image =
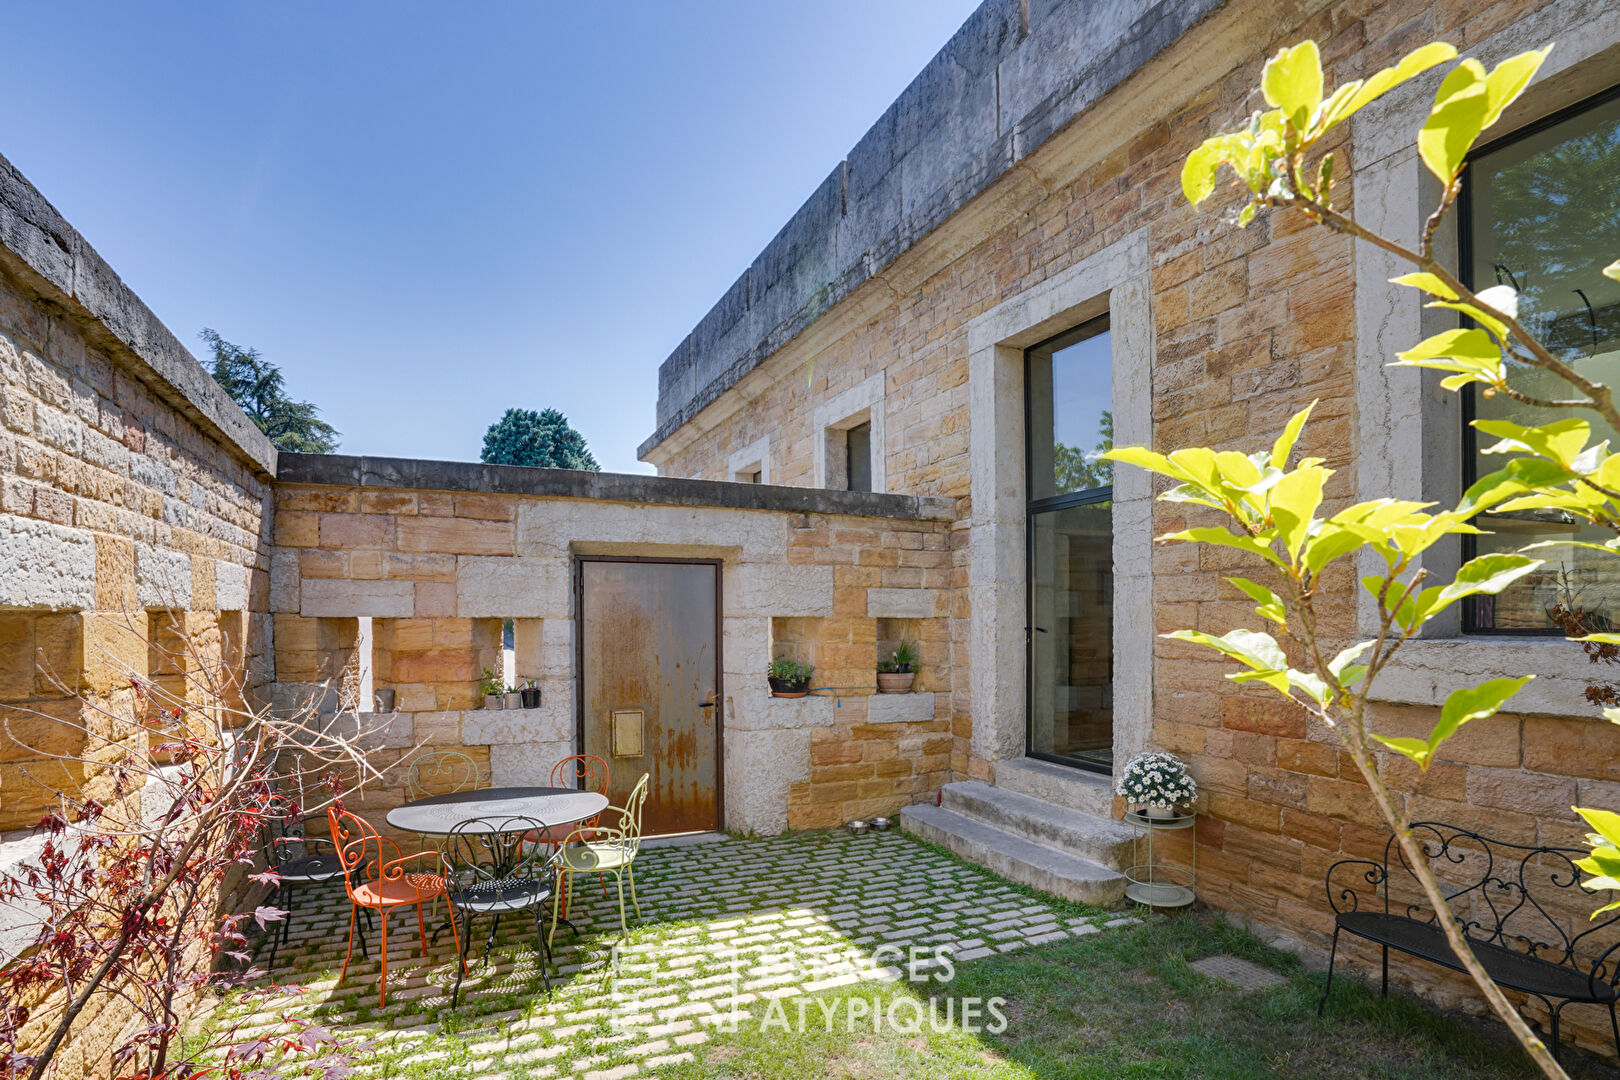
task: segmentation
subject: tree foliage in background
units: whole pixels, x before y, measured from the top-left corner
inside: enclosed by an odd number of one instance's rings
[[[1319,458],[1292,459],[1310,409],[1295,416],[1272,448],[1250,454],[1195,447],[1164,454],[1131,447],[1106,456],[1169,477],[1178,484],[1160,498],[1182,505],[1192,526],[1159,539],[1236,548],[1266,566],[1265,579],[1227,578],[1283,636],[1247,628],[1218,635],[1186,629],[1167,636],[1217,650],[1244,668],[1227,678],[1269,686],[1334,730],[1367,784],[1457,959],[1533,1060],[1549,1078],[1567,1075],[1482,966],[1432,870],[1430,854],[1412,835],[1407,800],[1390,787],[1381,756],[1392,751],[1426,771],[1461,725],[1497,713],[1532,676],[1493,679],[1451,691],[1426,738],[1371,732],[1367,712],[1374,682],[1398,652],[1440,613],[1466,597],[1495,594],[1543,565],[1525,551],[1571,541],[1532,544],[1521,552],[1484,554],[1463,563],[1450,583],[1432,583],[1422,555],[1446,536],[1482,532],[1473,522],[1482,511],[1554,510],[1620,531],[1620,458],[1576,415],[1534,427],[1488,418],[1472,421],[1477,430],[1501,440],[1486,452],[1506,457],[1503,468],[1476,481],[1455,508],[1431,512],[1428,504],[1380,497],[1327,513],[1322,505],[1330,471]],[[1446,371],[1441,387],[1455,391],[1471,385],[1534,408],[1593,411],[1619,430],[1620,418],[1610,387],[1577,370],[1519,318],[1521,279],[1475,292],[1433,254],[1438,228],[1459,194],[1468,153],[1533,79],[1549,49],[1522,53],[1488,70],[1477,59],[1463,59],[1444,76],[1417,140],[1417,154],[1444,190],[1414,249],[1369,230],[1333,202],[1334,153],[1312,153],[1331,130],[1392,88],[1458,56],[1452,45],[1431,42],[1370,77],[1327,91],[1315,41],[1280,50],[1264,67],[1260,91],[1269,106],[1239,128],[1210,137],[1187,157],[1182,174],[1183,193],[1196,206],[1213,194],[1222,167],[1235,171],[1246,198],[1236,220],[1240,228],[1264,210],[1294,210],[1326,228],[1380,248],[1414,268],[1394,281],[1427,294],[1428,306],[1452,310],[1471,320],[1396,355],[1396,364]],[[1378,612],[1371,638],[1333,641],[1323,615],[1324,579],[1340,567],[1357,571]],[[1592,856],[1579,862],[1590,890],[1620,890],[1620,814],[1582,809],[1591,833]],[[1543,259],[1536,281],[1567,275],[1569,258],[1542,240],[1524,240],[1524,256]],[[1587,179],[1575,175],[1535,193],[1557,204]],[[1620,645],[1620,634],[1602,633],[1577,637],[1587,645]],[[1553,400],[1539,391],[1549,378],[1575,392]],[[1603,545],[1579,544],[1620,555],[1619,538]],[[1602,273],[1620,280],[1620,261]],[[1620,723],[1620,708],[1605,713]]]
[[[509,408],[498,422],[492,425],[485,434],[481,460],[493,464],[600,471],[600,466],[589,450],[584,437],[570,426],[564,414],[552,407],[539,412],[530,409]]]
[[[341,433],[330,424],[319,418],[319,408],[311,402],[293,400],[286,395],[283,376],[278,366],[263,359],[256,349],[240,347],[227,341],[213,329],[204,328],[199,335],[212,351],[211,374],[278,450],[313,453],[330,453],[337,448]]]
[[[1103,410],[1099,422],[1099,440],[1092,451],[1088,451],[1059,442],[1054,444],[1054,465],[1056,490],[1062,494],[1107,486],[1113,484],[1113,464],[1101,456],[1113,448],[1113,419],[1111,410]]]

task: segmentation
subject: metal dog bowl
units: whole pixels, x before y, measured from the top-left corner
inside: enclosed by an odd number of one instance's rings
[[[870,827],[867,821],[858,819],[849,822],[846,827],[851,834],[858,835],[864,834]]]
[[[892,820],[886,817],[877,817],[870,820],[869,825],[873,831],[881,832],[889,830],[892,826]]]

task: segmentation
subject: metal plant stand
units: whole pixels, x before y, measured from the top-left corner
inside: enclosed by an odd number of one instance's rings
[[[1190,865],[1186,866],[1162,861],[1155,849],[1155,837],[1158,832],[1191,829],[1195,825],[1196,813],[1167,818],[1152,818],[1141,812],[1132,810],[1125,813],[1125,818],[1133,827],[1133,864],[1124,870],[1128,883],[1125,890],[1126,898],[1156,909],[1189,906],[1195,899],[1197,851],[1196,838],[1191,845]],[[1143,859],[1144,839],[1146,851]]]

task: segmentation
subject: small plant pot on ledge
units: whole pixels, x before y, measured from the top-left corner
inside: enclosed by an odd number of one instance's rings
[[[502,707],[502,695],[494,694],[485,694],[483,697],[484,708],[488,710],[500,710]]]
[[[802,698],[808,695],[809,683],[808,679],[795,680],[773,677],[768,677],[768,681],[773,697],[790,698]]]
[[[517,691],[511,691],[503,694],[502,699],[502,708],[514,710],[519,709],[523,707],[521,693]]]
[[[911,693],[916,676],[916,672],[878,672],[877,677],[879,693],[891,694]]]
[[[537,687],[526,687],[519,691],[522,707],[526,709],[540,708],[541,703],[541,690]]]

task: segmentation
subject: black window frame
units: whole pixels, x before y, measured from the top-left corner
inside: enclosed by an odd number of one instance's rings
[[[1467,163],[1547,130],[1590,110],[1603,106],[1620,97],[1620,83],[1558,110],[1474,149],[1468,154]],[[1458,277],[1471,291],[1478,287],[1473,279],[1473,202],[1471,173],[1465,165],[1456,205],[1458,236]],[[1461,490],[1466,491],[1480,478],[1476,466],[1478,432],[1472,425],[1476,417],[1477,383],[1465,387],[1461,397]],[[1462,609],[1462,633],[1467,636],[1510,638],[1522,637],[1563,638],[1566,634],[1556,626],[1539,629],[1478,627],[1476,612],[1477,597],[1464,598]],[[1475,558],[1478,543],[1471,534],[1461,536],[1462,562]],[[1459,315],[1460,326],[1473,326],[1473,320]]]
[[[1032,404],[1030,370],[1032,353],[1045,349],[1055,352],[1111,330],[1110,313],[1105,313],[1027,347],[1023,352],[1023,389],[1026,552],[1025,573],[1026,626],[1025,714],[1025,756],[1106,776],[1112,776],[1112,769],[1099,763],[1035,750],[1033,744],[1034,718],[1034,671],[1033,656],[1034,634],[1045,631],[1035,627],[1034,590],[1029,576],[1035,557],[1035,518],[1039,515],[1113,500],[1113,484],[1071,493],[1034,499],[1028,497],[1033,475],[1034,445],[1029,420]]]

